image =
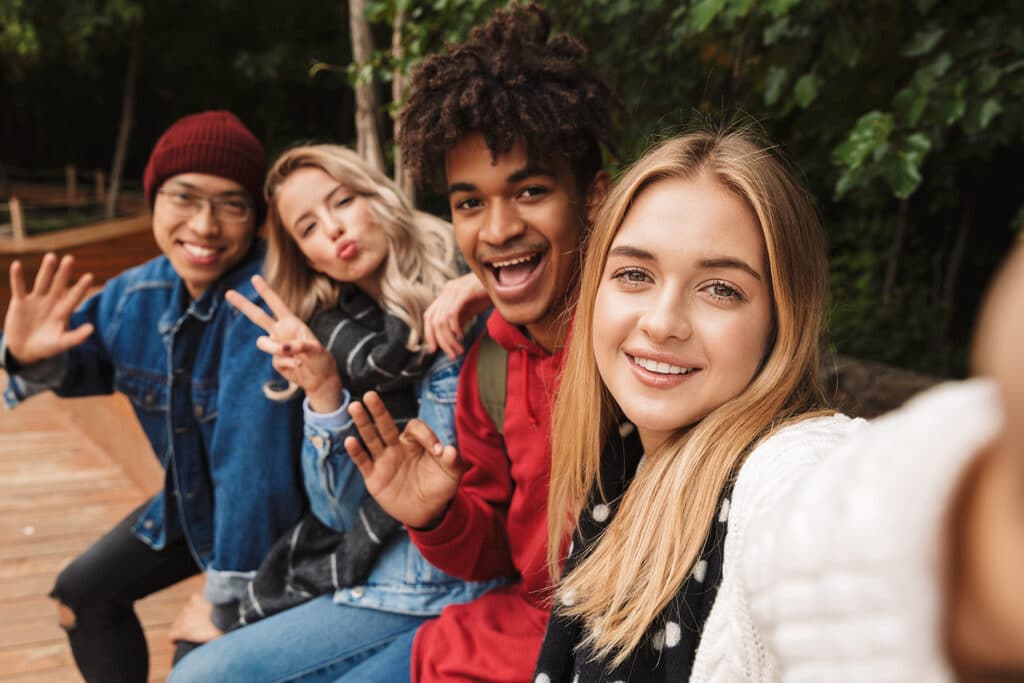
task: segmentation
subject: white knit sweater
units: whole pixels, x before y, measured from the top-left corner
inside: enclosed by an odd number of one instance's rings
[[[755,449],[741,470],[731,499],[721,589],[704,628],[691,679],[698,682],[783,681],[787,683],[861,682],[868,683],[937,683],[953,680],[941,644],[940,542],[945,511],[964,469],[997,432],[1003,416],[994,385],[983,380],[947,384],[923,394],[899,410],[870,424],[838,415],[808,420],[781,430]]]

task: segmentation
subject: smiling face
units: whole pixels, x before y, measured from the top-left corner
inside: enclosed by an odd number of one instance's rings
[[[255,234],[254,212],[250,209],[246,218],[240,221],[218,219],[213,213],[211,205],[205,201],[197,212],[175,207],[175,199],[187,197],[253,203],[250,195],[239,183],[219,176],[196,173],[174,175],[161,185],[155,197],[152,220],[155,241],[184,282],[187,290],[193,299],[197,299],[224,274],[241,261],[247,253]]]
[[[294,171],[279,185],[274,193],[276,208],[285,229],[305,256],[313,269],[337,281],[352,283],[376,299],[380,298],[380,274],[389,252],[389,244],[384,230],[376,224],[368,198],[351,190],[318,167],[303,167]]]
[[[563,334],[566,295],[575,287],[580,246],[586,215],[586,202],[580,196],[567,163],[554,166],[542,163],[531,163],[523,143],[518,141],[509,152],[494,159],[482,136],[476,134],[463,137],[445,156],[449,198],[456,239],[467,262],[484,285],[492,301],[504,318],[511,323],[523,326],[540,345],[551,351]]]
[[[694,179],[662,179],[642,190],[627,213],[611,245],[594,304],[592,340],[597,366],[605,385],[627,417],[635,423],[646,451],[651,452],[676,430],[692,425],[743,391],[756,374],[767,351],[772,325],[773,308],[764,238],[755,216],[743,201],[705,173]]]

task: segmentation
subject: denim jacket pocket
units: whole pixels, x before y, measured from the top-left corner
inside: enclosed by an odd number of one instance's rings
[[[150,374],[118,367],[115,373],[114,388],[128,398],[145,432],[150,439],[154,451],[162,463],[165,459],[168,448],[167,417],[169,402],[169,394],[166,382]]]

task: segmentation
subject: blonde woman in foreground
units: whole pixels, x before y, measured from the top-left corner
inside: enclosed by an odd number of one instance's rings
[[[979,582],[974,560],[993,571],[991,537],[1000,531],[1004,552],[1021,555],[1022,434],[1016,435],[1015,477],[1002,478],[1004,509],[1017,511],[1015,522],[984,523],[979,534],[968,535],[985,509],[976,493],[987,477],[964,477],[982,453],[1000,429],[1001,413],[994,384],[976,380],[938,389],[873,425],[825,410],[815,379],[827,284],[826,253],[818,219],[805,191],[773,151],[741,133],[686,135],[666,142],[634,164],[606,201],[588,246],[570,349],[555,410],[549,516],[549,567],[556,576],[569,550],[535,677],[539,683],[576,680],[811,681],[943,681],[952,678],[952,659],[974,667],[1021,651],[1019,627],[999,619],[1024,614],[1005,605],[1023,594],[1013,573]],[[975,586],[1000,587],[995,601],[978,601]],[[969,624],[986,624],[990,637],[978,639]],[[1004,347],[985,358],[1016,362]],[[943,576],[964,577],[944,594]],[[1015,391],[1024,390],[1018,362]],[[1018,331],[1024,331],[1024,316],[1016,313]],[[950,506],[959,513],[947,527]]]

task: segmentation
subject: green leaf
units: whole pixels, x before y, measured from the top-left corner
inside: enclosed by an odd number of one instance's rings
[[[978,121],[979,130],[986,129],[991,122],[1003,109],[1001,103],[995,97],[990,97],[983,102],[979,110]]]
[[[834,189],[835,198],[839,199],[851,190],[866,185],[877,174],[877,168],[871,166],[870,162],[877,164],[880,159],[884,158],[888,150],[888,141],[894,126],[893,115],[872,110],[860,117],[843,142],[832,151],[833,164],[840,168],[841,172]]]
[[[992,89],[998,82],[1002,74],[1002,70],[998,68],[994,67],[990,64],[985,64],[977,69],[975,76],[975,82],[979,93],[984,93]]]
[[[882,175],[898,199],[906,199],[919,187],[922,181],[920,170],[924,159],[931,146],[929,139],[922,134],[916,133],[906,137],[900,148],[887,156],[882,166]]]
[[[931,52],[936,46],[945,34],[945,29],[939,28],[930,28],[917,33],[912,37],[907,45],[901,52],[903,56],[912,58],[922,56]]]
[[[941,77],[945,75],[953,63],[953,59],[948,52],[943,52],[928,64],[918,69],[914,77],[915,81],[926,87],[934,87],[934,85]]]
[[[917,88],[904,88],[897,93],[893,100],[893,105],[894,109],[900,116],[907,126],[912,128],[917,126],[928,102],[928,97]]]
[[[967,101],[963,96],[955,92],[939,100],[936,104],[935,111],[940,122],[946,126],[951,126],[963,117],[967,109]]]
[[[691,10],[688,23],[692,31],[697,32],[701,32],[708,28],[714,20],[722,11],[725,7],[727,0],[697,0],[691,6]]]
[[[764,97],[765,104],[771,106],[777,102],[781,96],[788,77],[788,71],[785,67],[773,66],[768,69],[765,80]]]
[[[781,38],[786,37],[790,29],[790,17],[784,16],[769,24],[763,31],[763,41],[766,47],[773,44]]]
[[[768,0],[764,3],[764,7],[772,17],[777,18],[787,13],[793,7],[798,4],[802,0]]]
[[[811,104],[818,94],[818,81],[816,77],[812,72],[799,77],[794,87],[794,96],[797,104],[802,108],[806,108]]]

